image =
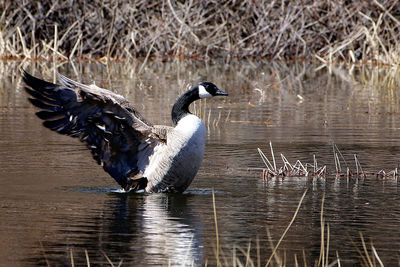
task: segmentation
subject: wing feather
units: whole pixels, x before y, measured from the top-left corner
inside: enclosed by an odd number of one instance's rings
[[[150,155],[156,145],[160,142],[165,142],[166,137],[156,131],[152,124],[146,121],[144,117],[123,97],[107,90],[92,85],[88,86],[74,81],[64,76],[59,75],[60,85],[54,84],[34,77],[23,70],[23,81],[29,86],[24,89],[30,96],[29,101],[40,110],[36,114],[40,119],[44,120],[43,125],[48,128],[59,133],[79,138],[90,149],[94,159],[124,188],[131,186],[130,177],[137,176],[139,182],[143,166],[137,166],[141,155]]]

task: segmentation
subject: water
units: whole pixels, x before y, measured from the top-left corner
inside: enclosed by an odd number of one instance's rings
[[[51,132],[43,127],[26,99],[18,73],[19,63],[1,62],[0,105],[0,266],[71,265],[71,252],[75,265],[86,265],[86,250],[92,267],[108,264],[105,254],[116,265],[122,260],[125,265],[215,265],[217,244],[212,194],[214,190],[221,262],[232,265],[232,258],[245,262],[247,253],[254,264],[265,264],[271,254],[271,241],[275,246],[291,220],[302,195],[307,192],[296,219],[278,249],[279,257],[290,265],[296,261],[310,265],[319,260],[321,244],[321,207],[323,198],[325,229],[329,226],[329,263],[339,257],[342,265],[360,264],[364,255],[360,233],[364,239],[370,256],[372,243],[384,264],[398,264],[400,247],[400,203],[397,179],[380,179],[370,176],[366,179],[288,177],[263,180],[259,168],[264,167],[256,148],[269,155],[268,141],[272,141],[279,166],[281,152],[293,163],[297,160],[311,163],[315,154],[320,166],[325,165],[331,172],[335,170],[331,144],[335,142],[343,154],[350,168],[354,170],[353,154],[357,153],[364,169],[376,172],[382,169],[389,171],[397,167],[400,153],[399,108],[398,90],[390,86],[388,70],[366,67],[349,70],[344,67],[329,69],[306,63],[261,63],[241,62],[228,64],[196,62],[150,63],[139,76],[135,74],[141,66],[114,64],[108,67],[99,63],[65,63],[57,67],[60,72],[72,78],[110,88],[126,97],[153,123],[170,125],[170,109],[176,97],[190,85],[200,80],[212,81],[229,93],[229,97],[197,102],[193,108],[204,120],[208,128],[208,142],[202,167],[189,189],[184,194],[124,194],[119,192],[117,184],[93,161],[89,152],[77,140]],[[24,67],[51,80],[54,74],[52,65],[26,63]]]

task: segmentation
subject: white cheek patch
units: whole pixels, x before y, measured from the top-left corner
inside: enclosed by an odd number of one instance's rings
[[[198,86],[199,90],[199,97],[202,98],[210,98],[213,96],[208,92],[207,91],[203,85],[200,85]]]

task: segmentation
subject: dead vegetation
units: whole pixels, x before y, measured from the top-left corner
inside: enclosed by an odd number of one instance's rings
[[[0,3],[0,54],[4,59],[15,58],[53,59],[65,60],[74,58],[95,59],[103,58],[126,59],[141,57],[192,57],[196,58],[235,57],[241,58],[256,57],[275,59],[311,58],[315,56],[324,61],[335,59],[348,59],[352,61],[369,60],[392,64],[396,64],[400,51],[400,2],[396,0],[352,1],[307,1],[303,0],[289,1],[178,1],[170,0],[153,2],[148,0],[130,1],[105,1],[101,0],[87,1],[17,1],[5,0]]]
[[[227,266],[305,266],[319,266],[323,267],[336,266],[340,266],[347,261],[345,258],[340,256],[340,252],[336,250],[332,254],[331,241],[331,227],[329,222],[326,218],[325,210],[325,194],[323,194],[321,202],[320,219],[320,250],[319,255],[315,258],[314,262],[309,262],[306,255],[307,252],[303,249],[300,254],[293,253],[293,261],[288,255],[289,253],[284,249],[280,249],[280,245],[295,222],[308,191],[307,188],[301,197],[290,221],[277,242],[273,241],[270,230],[267,228],[267,236],[270,244],[271,252],[270,256],[261,255],[260,250],[260,245],[258,241],[254,242],[249,241],[247,248],[244,248],[234,245],[231,260],[225,255],[230,255],[222,247],[219,241],[219,237],[217,217],[217,213],[215,205],[215,199],[213,191],[213,205],[216,234],[216,243],[215,254],[218,267]],[[361,266],[384,266],[379,254],[372,241],[366,242],[362,232],[359,232],[360,239],[359,243],[351,239],[353,245],[359,257],[359,262],[353,264]],[[257,252],[255,256],[251,255],[251,250],[255,248]]]
[[[290,163],[283,154],[280,154],[283,164],[283,166],[279,167],[275,158],[275,154],[271,142],[269,142],[272,161],[266,156],[259,147],[258,151],[266,167],[262,169],[262,176],[263,180],[267,180],[271,178],[298,177],[321,177],[325,178],[329,175],[338,178],[345,178],[349,179],[354,178],[362,178],[375,177],[381,179],[393,179],[397,180],[399,177],[398,167],[390,171],[378,170],[380,171],[368,171],[363,169],[356,153],[353,155],[354,163],[354,168],[351,168],[350,163],[348,164],[345,158],[335,143],[332,144],[334,164],[335,164],[335,171],[328,170],[326,165],[320,166],[315,155],[313,155],[313,163],[302,163],[299,159],[293,164]]]

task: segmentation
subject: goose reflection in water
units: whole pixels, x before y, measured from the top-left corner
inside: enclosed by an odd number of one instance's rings
[[[76,213],[70,218],[60,218],[64,225],[61,232],[55,233],[56,239],[49,242],[43,242],[43,248],[46,253],[46,258],[27,259],[31,262],[42,262],[47,261],[52,265],[60,265],[70,262],[70,251],[73,247],[75,264],[87,265],[84,250],[88,251],[91,264],[108,264],[102,251],[116,263],[120,261],[131,266],[166,265],[177,266],[197,266],[203,264],[203,245],[202,234],[203,224],[200,217],[193,213],[189,203],[197,198],[190,194],[156,194],[148,195],[111,193],[105,207],[97,207],[87,212],[91,214],[89,218],[87,213]]]
[[[160,258],[169,259],[168,263],[172,265],[193,265],[197,266],[202,263],[203,249],[200,230],[202,225],[192,225],[196,222],[199,222],[199,219],[189,215],[191,210],[186,210],[186,196],[178,195],[170,196],[150,195],[145,200],[143,214],[144,249],[147,258],[147,262],[156,264],[160,262]]]

